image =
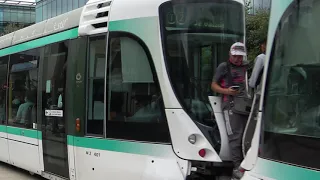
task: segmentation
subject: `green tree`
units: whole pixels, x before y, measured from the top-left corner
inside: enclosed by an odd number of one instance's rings
[[[267,37],[268,31],[269,19],[270,13],[269,9],[261,9],[255,10],[255,14],[250,14],[251,6],[250,7],[250,2],[247,1],[246,6],[246,44],[248,52],[248,59],[249,61],[253,61],[258,54],[260,54],[260,46],[259,42],[263,39]]]

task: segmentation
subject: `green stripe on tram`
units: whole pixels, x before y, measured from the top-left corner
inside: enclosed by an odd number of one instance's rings
[[[26,137],[30,138],[39,139],[41,140],[42,138],[42,133],[39,131],[31,129],[27,129],[15,127],[0,125],[0,132],[2,132],[14,135]]]
[[[0,57],[3,56],[13,54],[19,52],[25,51],[31,49],[44,46],[48,44],[50,44],[68,39],[70,39],[78,37],[78,28],[73,28],[75,29],[72,29],[55,34],[44,37],[34,40],[20,44],[0,50]]]
[[[37,139],[38,139],[38,131],[36,130],[30,129],[26,129],[22,128],[12,127],[8,126],[7,129],[7,133],[10,134],[21,136]]]
[[[6,126],[0,125],[0,132],[2,132],[6,133],[7,131],[7,130]]]
[[[118,152],[152,156],[161,157],[169,157],[173,155],[173,151],[171,145],[159,144],[148,143],[136,142],[125,141],[100,138],[78,137],[68,135],[67,138],[68,145],[83,148],[102,150]],[[24,137],[32,138],[42,140],[42,132],[37,130],[20,128],[0,125],[0,131],[3,132],[7,131],[7,133]]]
[[[273,179],[282,180],[303,180],[316,179],[320,179],[320,172],[316,170],[309,169],[304,167],[300,167],[292,165],[277,162],[260,158],[259,158],[253,170],[252,171],[257,174],[268,177]]]

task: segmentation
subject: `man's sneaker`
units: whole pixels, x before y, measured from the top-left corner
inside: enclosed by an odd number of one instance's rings
[[[230,179],[235,180],[240,180],[243,176],[244,172],[243,169],[239,168],[237,168],[233,169],[233,171],[232,178]]]

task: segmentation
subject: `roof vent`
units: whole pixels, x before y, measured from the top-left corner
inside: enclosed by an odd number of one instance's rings
[[[89,35],[103,33],[108,31],[108,26],[109,14],[111,2],[111,0],[103,0],[101,1],[96,1],[92,3],[90,1],[84,6],[80,20],[79,27],[79,35]]]

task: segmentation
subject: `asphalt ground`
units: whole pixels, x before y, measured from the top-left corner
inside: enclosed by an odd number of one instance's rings
[[[26,171],[10,165],[0,162],[0,180],[43,180],[45,179],[35,175],[34,176],[30,175],[29,172]]]

